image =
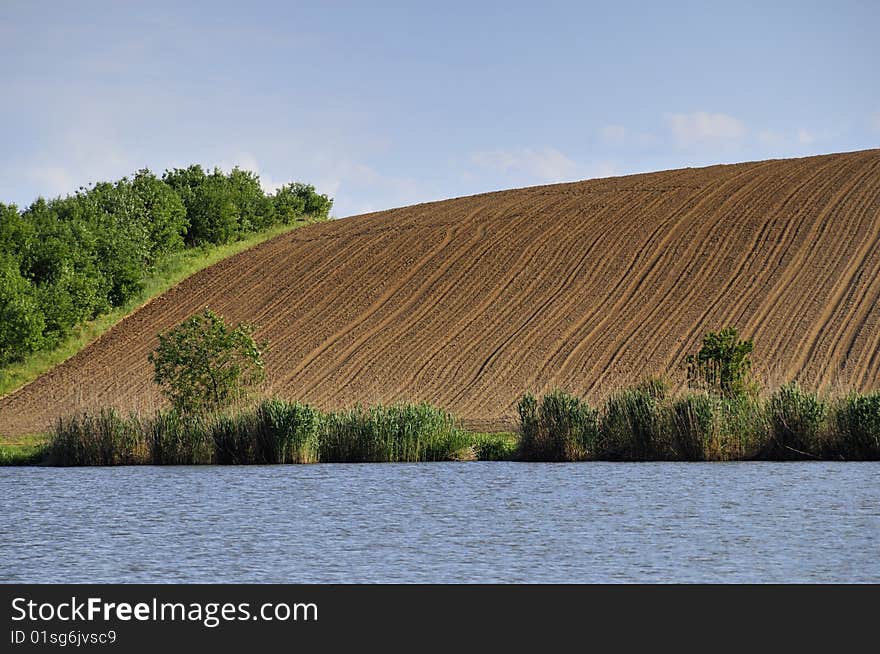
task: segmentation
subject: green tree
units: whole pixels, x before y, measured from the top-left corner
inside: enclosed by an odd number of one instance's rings
[[[234,328],[227,326],[223,318],[206,308],[204,311],[188,319],[178,326],[158,335],[159,345],[148,357],[154,368],[154,379],[175,409],[185,413],[195,413],[219,409],[244,396],[265,378],[263,356],[267,349],[267,342],[257,343],[253,337],[254,326],[241,324]]]
[[[326,219],[334,201],[326,195],[317,193],[314,186],[297,182],[293,182],[283,186],[273,195],[273,201],[275,205],[275,211],[279,221],[289,223],[305,215],[317,219]]]
[[[99,258],[98,247],[100,227],[96,208],[93,202],[79,195],[50,201],[38,199],[24,212],[23,217],[32,227],[34,236],[22,252],[21,270],[24,277],[32,284],[44,318],[45,345],[51,347],[68,334],[73,326],[98,314],[110,306],[108,300],[113,284],[104,268],[117,265],[116,261],[103,261]]]
[[[726,397],[734,397],[746,394],[754,390],[754,383],[751,378],[751,362],[749,356],[755,347],[751,340],[739,338],[738,330],[733,327],[728,327],[716,332],[710,332],[704,336],[701,349],[696,355],[689,355],[686,360],[689,386],[693,388],[703,388]]]
[[[180,196],[148,170],[144,169],[137,172],[131,182],[124,179],[116,185],[131,197],[128,207],[127,223],[142,227],[146,235],[149,248],[149,262],[152,266],[157,260],[166,255],[184,249],[184,236],[187,230],[186,209]]]
[[[0,365],[16,361],[41,347],[44,319],[34,295],[34,288],[21,276],[17,260],[10,254],[0,252]]]
[[[73,195],[46,200],[40,197],[22,212],[14,205],[0,204],[0,255],[7,255],[0,264],[1,312],[0,363],[20,358],[39,348],[52,348],[68,335],[76,326],[134,298],[142,291],[147,275],[167,256],[185,247],[234,241],[249,232],[266,229],[280,220],[290,222],[307,214],[325,218],[333,201],[306,184],[291,184],[272,197],[263,192],[258,175],[235,167],[228,175],[216,168],[210,174],[196,164],[185,168],[166,171],[161,180],[146,169],[114,182],[100,182],[79,188]]]
[[[306,200],[302,194],[297,192],[297,184],[286,184],[277,190],[272,198],[276,220],[284,224],[290,224],[302,218],[305,212]]]
[[[0,202],[0,252],[11,253],[15,252],[20,254],[30,246],[34,237],[33,225],[24,219],[15,205],[6,205]]]
[[[238,215],[238,228],[241,233],[251,232],[264,229],[272,225],[274,221],[274,207],[272,202],[265,194],[262,189],[259,176],[255,173],[235,167],[226,178],[228,189]]]

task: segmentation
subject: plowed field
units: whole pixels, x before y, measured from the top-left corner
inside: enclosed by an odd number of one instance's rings
[[[863,390],[878,387],[880,367],[880,149],[844,154],[679,170],[491,193],[367,214],[297,230],[206,269],[140,309],[74,357],[0,401],[0,433],[14,434],[44,430],[60,415],[86,407],[150,408],[160,404],[147,359],[158,334],[207,305],[232,320],[257,323],[260,337],[270,340],[267,393],[308,401],[325,408],[404,399],[428,400],[443,405],[478,427],[503,427],[513,421],[515,400],[525,390],[540,391],[559,386],[595,399],[648,374],[665,372],[682,381],[684,356],[697,349],[703,332],[732,324],[756,341],[756,371],[770,385],[794,378],[814,387],[836,385]]]

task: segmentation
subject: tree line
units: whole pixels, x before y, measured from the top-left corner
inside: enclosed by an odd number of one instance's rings
[[[48,200],[40,197],[24,210],[0,202],[0,366],[19,361],[36,351],[55,348],[78,325],[125,303],[142,291],[145,279],[162,260],[185,249],[229,243],[276,225],[327,218],[333,201],[310,185],[295,182],[284,185],[271,195],[263,192],[258,174],[237,168],[226,174],[218,168],[207,172],[199,164],[165,171],[161,178],[146,169],[114,182],[99,182],[67,196]]]

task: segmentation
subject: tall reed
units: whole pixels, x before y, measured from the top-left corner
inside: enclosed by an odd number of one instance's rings
[[[662,380],[652,379],[614,394],[603,404],[601,413],[574,395],[556,389],[539,399],[528,393],[519,401],[520,435],[476,434],[462,430],[453,415],[426,403],[354,408],[325,414],[308,405],[268,399],[255,407],[216,414],[190,416],[163,410],[151,416],[132,414],[124,417],[112,409],[77,413],[58,421],[47,446],[36,446],[29,452],[0,449],[0,464],[109,465],[144,464],[266,464],[331,462],[477,460],[579,461],[584,460],[790,460],[805,459],[880,460],[880,393],[850,395],[830,401],[793,383],[781,387],[764,399],[750,395],[726,397],[703,391],[673,398]]]
[[[796,383],[790,383],[778,389],[769,399],[766,406],[769,428],[768,437],[758,457],[768,460],[790,460],[819,458],[825,448],[823,441],[826,434],[828,410],[827,405],[816,393],[804,390]]]
[[[717,461],[751,459],[756,456],[766,441],[767,427],[764,409],[760,401],[751,396],[723,397],[710,393],[690,393],[671,402],[669,427],[671,440],[671,459],[686,461]]]
[[[144,439],[150,443],[150,463],[158,465],[187,465],[210,464],[216,462],[215,447],[210,418],[202,416],[186,416],[174,411],[161,411],[151,418],[142,418],[140,422]]]
[[[556,390],[544,395],[539,403],[533,394],[528,393],[522,397],[518,405],[521,428],[521,458],[533,461],[571,461],[584,460],[595,456],[599,430],[597,417],[599,413],[585,401],[560,390]]]
[[[825,455],[830,458],[838,458],[852,460],[880,460],[880,391],[866,395],[850,394],[835,403],[830,421],[833,431],[826,442]]]
[[[631,461],[662,460],[672,458],[672,449],[670,440],[669,417],[667,403],[668,383],[659,378],[649,378],[634,387],[625,389],[611,396],[605,405],[600,429],[601,447],[598,458]]]
[[[311,406],[299,403],[290,403],[278,400],[266,400],[257,407],[255,418],[256,442],[254,452],[255,461],[261,463],[316,463],[319,459],[320,440],[322,423],[322,414]]]
[[[56,465],[121,465],[143,463],[147,456],[147,447],[141,436],[141,425],[137,416],[131,416],[127,419],[123,418],[113,409],[102,409],[96,413],[78,413],[58,421],[48,452],[50,462]]]
[[[458,427],[455,418],[444,411],[426,403],[366,407],[358,406],[350,410],[328,414],[325,418],[321,436],[319,457],[322,462],[404,462],[449,460],[455,458],[469,445],[466,433]]]

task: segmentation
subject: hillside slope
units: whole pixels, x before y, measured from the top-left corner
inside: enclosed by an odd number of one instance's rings
[[[206,269],[140,309],[74,357],[0,402],[0,433],[15,434],[46,429],[60,415],[85,407],[149,408],[160,404],[147,359],[157,334],[207,305],[231,319],[257,323],[270,344],[268,392],[329,407],[410,398],[438,402],[473,423],[494,427],[511,422],[518,394],[561,386],[595,398],[650,373],[667,372],[680,379],[683,356],[696,349],[704,331],[733,324],[755,339],[757,371],[770,383],[796,378],[812,386],[840,384],[863,390],[878,386],[880,371],[880,150],[679,170],[491,193],[374,213],[299,229]]]

